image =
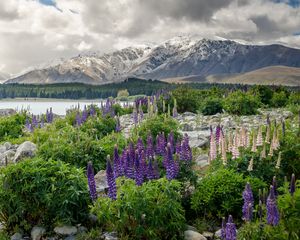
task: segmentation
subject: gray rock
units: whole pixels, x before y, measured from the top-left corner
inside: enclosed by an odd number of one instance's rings
[[[31,231],[31,239],[34,240],[40,240],[45,233],[46,233],[46,229],[43,227],[34,226]]]
[[[65,240],[76,240],[76,236],[72,235],[69,236],[64,239]]]
[[[188,230],[184,232],[184,239],[187,240],[207,240],[206,237],[205,237],[199,233],[195,231],[189,230]]]
[[[16,114],[16,111],[13,109],[0,109],[0,116],[8,116]]]
[[[54,230],[55,233],[59,235],[75,235],[77,232],[77,228],[74,226],[58,226],[60,227],[55,227]]]
[[[15,151],[11,149],[12,150],[8,150],[2,154],[0,154],[0,166],[5,166],[6,164],[13,163],[13,159],[15,155]]]
[[[194,227],[190,225],[187,225],[187,230],[188,230],[196,231],[197,233],[197,229]]]
[[[29,157],[33,157],[35,155],[36,149],[36,145],[33,143],[29,141],[25,141],[27,142],[22,143],[17,149],[15,156],[13,160],[15,162],[17,162],[24,158]]]
[[[11,240],[22,240],[22,234],[17,232],[16,234],[15,232],[15,234],[11,236]]]
[[[7,150],[5,146],[3,145],[1,145],[0,148],[0,154],[5,152]]]
[[[221,230],[223,229],[220,229],[215,232],[215,237],[221,238]]]
[[[7,150],[11,149],[12,145],[10,142],[6,142],[2,145],[6,147],[6,151]]]
[[[212,240],[214,236],[214,233],[208,232],[209,231],[205,231],[201,234],[209,240]]]
[[[195,160],[196,165],[202,167],[203,167],[209,164],[208,161],[208,156],[207,154],[204,154],[197,156]]]
[[[115,232],[105,232],[102,236],[103,239],[108,240],[118,240],[117,233]]]
[[[94,177],[96,185],[96,188],[97,192],[102,192],[106,189],[108,188],[107,180],[106,175],[106,171],[104,170],[100,170]]]

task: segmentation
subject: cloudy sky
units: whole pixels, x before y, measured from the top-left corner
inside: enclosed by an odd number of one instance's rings
[[[300,0],[0,0],[0,72],[16,74],[33,66],[59,58],[66,58],[78,55],[80,52],[93,51],[107,52],[135,44],[160,42],[179,35],[195,35],[208,38],[214,36],[258,44],[280,43],[290,46],[300,48]]]

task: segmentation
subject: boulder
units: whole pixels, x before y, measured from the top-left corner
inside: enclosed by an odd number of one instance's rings
[[[27,141],[23,143],[17,148],[17,150],[13,160],[15,162],[17,162],[23,159],[24,158],[29,157],[33,157],[35,155],[36,149],[36,145],[33,143],[29,141]]]
[[[7,151],[2,154],[0,154],[0,166],[6,166],[6,164],[13,163],[13,159],[15,155],[15,151],[13,150],[9,150]]]
[[[16,114],[16,111],[13,109],[0,109],[0,116],[8,116]]]
[[[207,240],[204,236],[197,232],[192,230],[186,230],[184,233],[184,239],[187,240]]]
[[[12,144],[10,142],[6,142],[2,145],[6,147],[6,150],[8,150],[12,148]]]
[[[203,167],[209,164],[208,161],[208,155],[206,154],[202,154],[198,156],[197,156],[195,160],[196,165],[202,167]]]
[[[101,192],[106,191],[104,190],[108,188],[108,187],[106,175],[106,171],[104,170],[100,170],[94,177],[96,185],[96,188],[97,192]]]
[[[5,152],[7,150],[5,146],[3,145],[1,145],[0,148],[0,154]]]
[[[115,232],[105,232],[102,236],[103,239],[108,240],[118,240],[117,233]]]
[[[58,226],[60,227],[55,227],[54,230],[55,233],[59,235],[66,235],[64,236],[75,235],[77,232],[77,228],[74,226]]]
[[[22,234],[17,232],[16,234],[15,232],[15,234],[11,236],[11,240],[22,240]]]
[[[214,237],[214,233],[206,231],[205,231],[201,234],[209,240],[212,240]]]
[[[31,239],[34,240],[38,240],[42,239],[42,236],[46,233],[46,229],[44,227],[34,226],[31,231]]]

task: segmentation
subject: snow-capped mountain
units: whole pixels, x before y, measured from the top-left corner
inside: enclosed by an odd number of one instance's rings
[[[5,81],[9,78],[9,75],[5,73],[1,72],[0,73],[0,83],[1,83]]]
[[[83,54],[67,60],[62,61],[57,64],[33,70],[7,81],[6,83],[38,83],[81,82],[91,84],[102,84],[121,81],[132,76],[148,79],[160,79],[189,76],[205,76],[223,74],[242,73],[270,66],[280,65],[292,67],[300,67],[300,50],[287,47],[280,45],[267,45],[263,46],[253,45],[247,45],[228,40],[219,40],[199,39],[187,36],[181,36],[169,40],[157,45],[130,47],[107,54],[101,55],[94,53]]]

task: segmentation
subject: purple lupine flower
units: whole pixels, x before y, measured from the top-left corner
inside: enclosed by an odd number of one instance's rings
[[[91,161],[88,162],[87,170],[87,174],[89,190],[92,201],[95,201],[97,198],[96,186],[94,177],[94,173],[93,166]]]
[[[191,149],[189,145],[189,138],[187,134],[186,133],[182,142],[180,156],[180,160],[188,161],[192,161],[192,153]]]
[[[154,153],[153,144],[152,135],[149,133],[147,137],[147,142],[146,151],[146,155],[147,159],[153,159],[154,157]]]
[[[126,150],[126,160],[124,168],[124,173],[127,178],[134,179],[134,173],[133,164],[132,160],[135,160],[130,157],[130,151],[128,150]]]
[[[117,194],[116,183],[114,173],[110,162],[110,158],[108,155],[107,160],[107,165],[106,172],[108,188],[108,195],[112,200],[116,200]]]
[[[90,116],[94,116],[96,113],[95,106],[92,104],[90,107],[89,114]]]
[[[121,129],[120,120],[118,116],[116,118],[116,124],[115,131],[117,132],[121,132]]]
[[[170,144],[167,144],[166,153],[164,157],[164,165],[166,169],[166,177],[169,181],[170,180],[174,179],[177,175],[177,171],[173,157],[173,155],[171,151]]]
[[[118,151],[118,148],[116,144],[114,148],[113,160],[114,166],[114,170],[115,178],[119,177],[120,175],[121,177],[121,166],[120,159]]]
[[[267,224],[275,226],[279,224],[279,222],[280,218],[279,213],[276,202],[276,199],[274,191],[274,187],[272,185],[270,188],[270,192],[268,197],[266,206],[267,212]]]
[[[152,163],[152,159],[150,158],[148,162],[148,164],[146,174],[147,179],[152,180],[152,179],[156,179],[156,176],[154,168]]]
[[[168,143],[170,143],[172,153],[174,153],[175,149],[175,147],[174,134],[172,130],[168,135],[167,140]]]
[[[160,173],[158,163],[156,159],[154,159],[154,165],[153,163],[154,167],[154,171],[155,179],[159,179],[160,177]]]
[[[37,128],[38,127],[38,123],[37,118],[35,115],[33,115],[32,120],[32,124],[33,128]]]
[[[139,114],[140,122],[143,120],[144,116],[143,109],[142,108],[142,104],[143,103],[139,102],[139,111],[138,109]]]
[[[291,178],[290,189],[291,190],[289,190],[291,195],[293,196],[295,192],[296,188],[295,174],[293,173]]]
[[[163,156],[165,153],[166,144],[166,140],[164,134],[165,133],[161,133],[157,136],[156,141],[156,153],[159,155]]]
[[[44,117],[42,115],[40,123],[40,128],[43,128],[44,126]]]
[[[252,190],[250,184],[251,183],[247,183],[243,192],[243,196],[244,204],[242,209],[243,215],[243,219],[246,221],[251,221],[251,220],[253,216],[253,210],[254,200]]]
[[[137,149],[135,153],[136,154],[135,161],[135,181],[137,186],[141,186],[143,183],[144,179],[144,175],[142,163],[142,159],[141,159],[142,157],[140,153],[139,153]]]
[[[233,219],[231,215],[229,215],[227,224],[226,225],[225,232],[226,238],[224,239],[229,240],[234,240],[238,239],[236,237],[237,234],[236,233],[236,227],[234,223],[233,224]]]
[[[219,124],[218,124],[216,128],[216,142],[218,145],[219,141],[221,132],[221,128]]]
[[[80,126],[82,124],[80,114],[81,113],[77,112],[75,122],[76,120],[76,126]]]
[[[140,154],[143,150],[144,152],[144,145],[142,139],[139,137],[137,141],[136,148]]]
[[[25,126],[29,131],[31,129],[31,125],[29,120],[28,117],[27,117],[25,121]]]
[[[226,231],[225,233],[226,229],[226,221],[224,217],[223,216],[222,220],[221,234],[220,235],[222,236],[220,236],[222,240],[225,240],[226,236]]]
[[[175,153],[179,155],[181,154],[181,143],[178,139],[176,145],[175,149]]]
[[[275,197],[279,196],[278,195],[277,189],[277,185],[276,176],[273,176],[272,183],[272,184],[274,191]]]

